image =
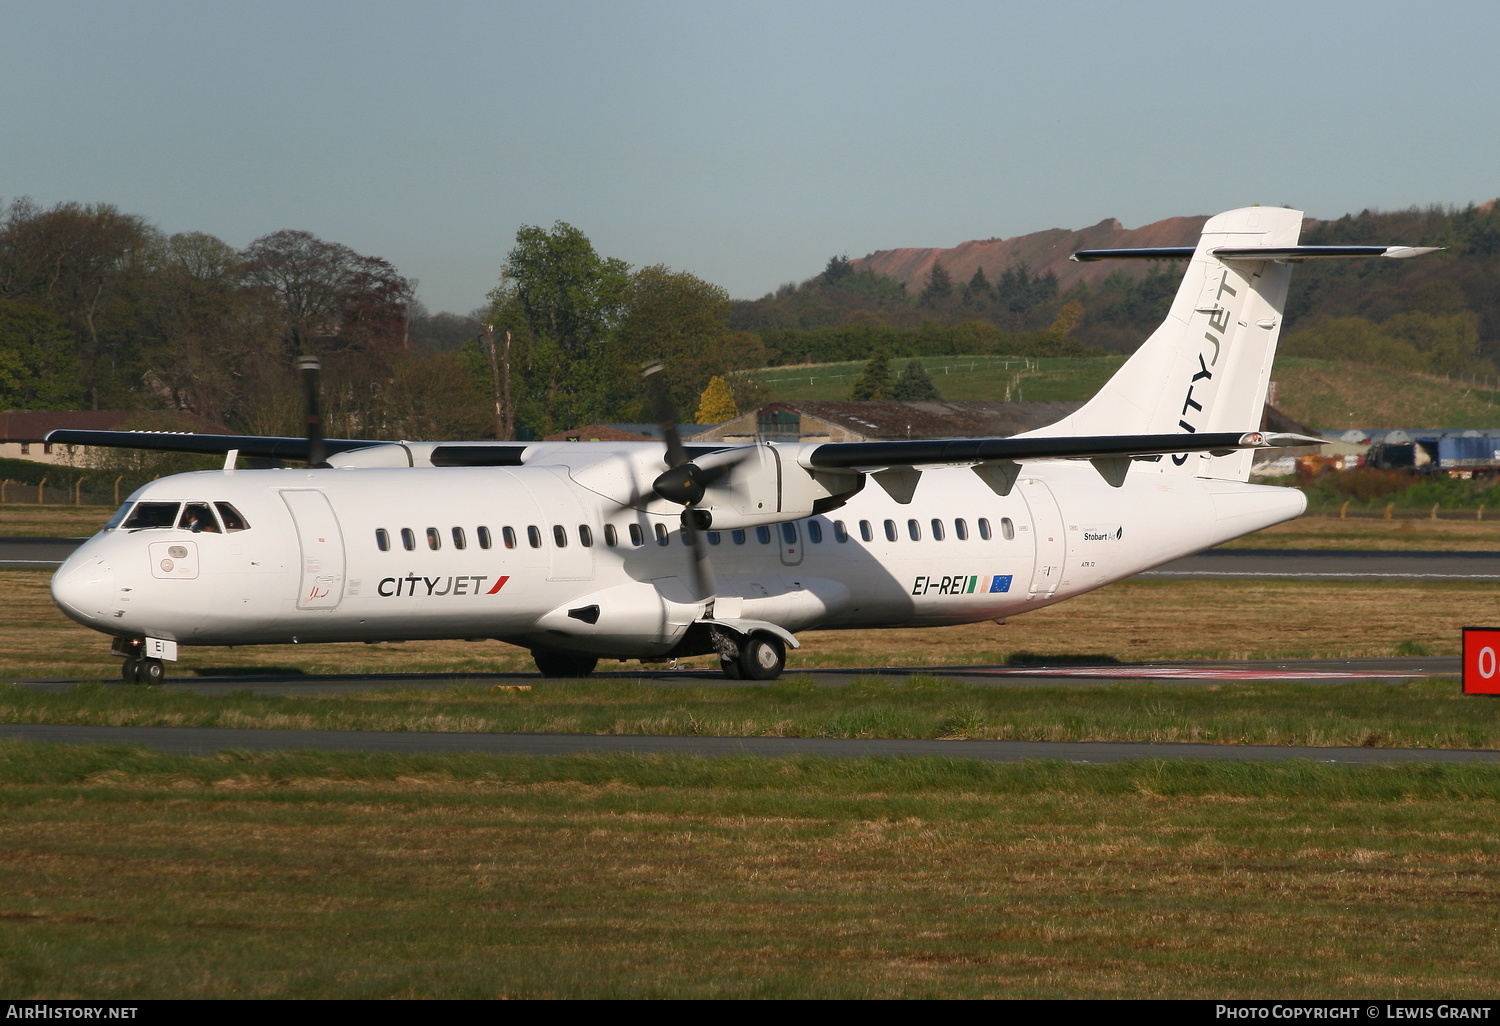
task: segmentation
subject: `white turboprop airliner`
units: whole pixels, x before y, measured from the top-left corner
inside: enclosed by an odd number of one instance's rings
[[[1400,247],[1298,247],[1301,211],[1253,206],[1212,217],[1195,248],[1082,252],[1075,258],[1187,258],[1187,271],[1165,321],[1089,403],[1059,423],[1010,438],[714,447],[647,443],[419,443],[61,430],[51,442],[226,453],[225,469],[164,477],[142,488],[55,573],[52,596],[68,617],[113,637],[126,681],[157,681],[180,646],[491,638],[529,648],[544,676],[587,675],[601,658],[653,660],[716,652],[730,678],[777,678],[797,631],[962,623],[1007,619],[1301,514],[1306,500],[1294,489],[1248,484],[1253,449],[1312,441],[1258,432],[1293,261],[1323,257],[1413,256],[1429,250]],[[235,470],[235,454],[306,459],[308,468]]]

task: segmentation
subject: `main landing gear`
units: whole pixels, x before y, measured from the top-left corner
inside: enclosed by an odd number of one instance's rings
[[[532,655],[539,672],[546,678],[576,678],[588,676],[593,672],[598,662],[598,658],[594,656],[539,649],[533,649]]]
[[[720,665],[727,678],[737,679],[768,681],[778,679],[785,666],[785,647],[780,639],[768,634],[754,634],[739,641],[736,653],[724,648],[720,650]]]

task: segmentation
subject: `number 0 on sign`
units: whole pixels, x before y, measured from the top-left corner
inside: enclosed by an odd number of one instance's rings
[[[1500,628],[1471,628],[1463,628],[1463,640],[1462,644],[1463,662],[1462,676],[1463,692],[1467,694],[1500,694]]]

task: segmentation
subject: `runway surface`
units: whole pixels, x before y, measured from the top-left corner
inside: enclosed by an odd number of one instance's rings
[[[1043,759],[1087,763],[1114,763],[1146,759],[1198,759],[1242,762],[1304,760],[1341,764],[1439,763],[1500,765],[1500,751],[1334,747],[1241,746],[1176,743],[976,741],[801,738],[344,731],[165,727],[104,727],[0,723],[0,739],[78,745],[127,745],[186,755],[207,755],[222,751],[323,750],[404,753],[477,753],[515,755],[646,754],[777,757],[806,756],[841,758],[876,757],[935,757],[1009,763]]]
[[[983,686],[1095,686],[1148,681],[1209,684],[1227,681],[1278,681],[1330,684],[1355,680],[1394,682],[1429,677],[1456,677],[1460,671],[1459,657],[1406,657],[1401,658],[1269,660],[1232,662],[1086,663],[1011,666],[991,665],[792,670],[787,674],[806,676],[823,686],[840,686],[868,677],[906,677],[919,674]],[[201,676],[169,676],[160,688],[211,695],[238,692],[285,696],[329,696],[395,687],[423,690],[445,689],[460,684],[499,686],[548,686],[536,673],[438,673],[310,675],[248,668],[243,672],[224,672]],[[638,668],[626,671],[594,673],[590,680],[634,682],[660,686],[757,687],[753,682],[733,681],[714,671]],[[66,691],[84,679],[14,679],[9,682],[37,691]]]
[[[1455,579],[1500,580],[1500,552],[1436,551],[1349,551],[1292,549],[1272,550],[1215,549],[1180,559],[1139,575],[1146,577],[1247,577],[1315,579]],[[85,538],[0,538],[0,569],[56,569]]]

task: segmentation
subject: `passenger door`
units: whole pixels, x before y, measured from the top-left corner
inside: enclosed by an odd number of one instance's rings
[[[329,501],[320,490],[285,490],[281,494],[292,515],[298,536],[301,553],[301,569],[297,607],[306,610],[333,609],[340,604],[344,588],[345,572],[345,553],[340,527]]]

